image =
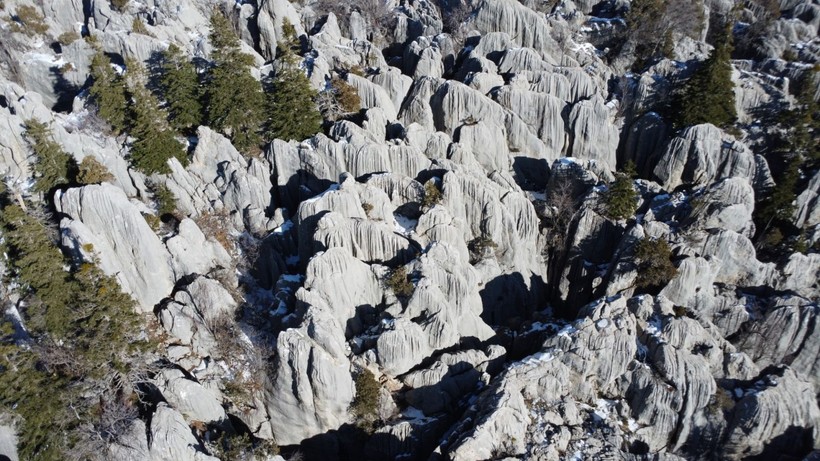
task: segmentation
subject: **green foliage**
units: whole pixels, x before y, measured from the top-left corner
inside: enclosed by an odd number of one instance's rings
[[[722,128],[730,128],[737,118],[735,103],[734,84],[731,79],[732,69],[730,60],[732,48],[730,31],[726,30],[718,39],[715,48],[710,55],[693,74],[685,84],[679,96],[676,127],[683,127],[706,123],[710,123]]]
[[[775,139],[771,141],[772,149],[767,157],[775,176],[776,185],[768,194],[760,194],[754,210],[754,220],[757,228],[756,245],[760,259],[770,261],[776,261],[796,251],[808,251],[803,230],[797,228],[794,221],[795,203],[797,196],[805,187],[805,178],[810,177],[820,164],[820,105],[813,98],[818,75],[814,71],[808,73],[803,79],[795,81],[792,88],[796,89],[796,103],[793,109],[778,113]]]
[[[373,209],[373,205],[369,203],[362,203],[362,207],[366,215],[369,217],[371,212]]]
[[[145,24],[140,18],[136,17],[132,22],[132,32],[143,35],[150,36],[152,35]]]
[[[184,132],[191,132],[201,123],[203,107],[200,101],[201,93],[197,72],[193,64],[184,55],[181,49],[172,43],[162,54],[161,77],[160,81],[163,95],[166,101],[171,125],[175,128]]]
[[[33,163],[34,175],[36,179],[34,190],[38,192],[47,192],[56,187],[70,183],[72,174],[76,166],[74,159],[67,153],[52,138],[51,130],[45,124],[34,119],[29,119],[24,122],[24,136],[36,157]]]
[[[443,195],[439,187],[434,179],[429,179],[424,185],[424,194],[422,202],[422,207],[428,209],[440,203],[443,198]]]
[[[74,30],[70,30],[62,33],[57,38],[58,42],[64,46],[67,46],[80,39],[80,35]]]
[[[11,27],[14,32],[22,32],[29,36],[40,35],[44,34],[48,31],[48,27],[44,20],[44,16],[40,13],[36,7],[29,5],[22,5],[17,8]]]
[[[345,113],[358,112],[361,108],[361,100],[356,89],[345,81],[335,76],[331,81],[331,86],[335,94],[340,107]]]
[[[182,144],[177,140],[175,132],[167,125],[165,111],[161,109],[156,98],[146,87],[145,71],[142,65],[135,61],[129,61],[127,79],[128,89],[132,96],[130,133],[135,139],[131,147],[131,161],[135,167],[146,174],[159,173],[170,173],[170,168],[167,163],[170,158],[177,158],[182,165],[187,165],[188,160]]]
[[[114,70],[109,59],[101,50],[97,50],[91,61],[90,74],[93,81],[90,91],[91,101],[95,106],[100,117],[111,125],[114,132],[119,134],[126,128],[127,110],[127,101],[125,87],[123,80]]]
[[[235,147],[243,152],[249,152],[257,148],[261,141],[260,131],[264,118],[265,97],[261,85],[250,73],[253,62],[253,57],[240,51],[240,43],[227,18],[219,10],[214,10],[211,16],[211,26],[210,39],[213,46],[212,65],[208,72],[205,90],[206,94],[208,121],[211,127],[229,136]]]
[[[627,33],[628,39],[633,43],[636,61],[633,66],[634,70],[641,71],[649,64],[661,58],[673,58],[674,40],[681,35],[697,38],[702,30],[704,21],[704,15],[702,3],[697,0],[633,0],[626,16]]]
[[[354,380],[356,395],[350,406],[350,410],[356,418],[359,426],[368,429],[372,429],[373,422],[378,418],[378,407],[380,390],[380,386],[372,372],[367,369],[363,368],[355,375]]]
[[[129,389],[110,387],[123,385],[129,364],[134,361],[133,345],[137,344],[138,323],[133,300],[121,291],[116,279],[105,275],[92,263],[80,263],[70,272],[64,269],[64,258],[52,240],[45,222],[31,205],[25,210],[18,204],[5,203],[0,214],[0,223],[3,229],[5,250],[10,263],[10,271],[5,274],[5,283],[19,282],[21,296],[26,300],[23,316],[32,339],[29,347],[15,344],[13,338],[5,335],[0,339],[0,406],[20,417],[19,448],[21,459],[52,461],[65,459],[83,445],[80,441],[84,433],[80,427],[92,427],[101,420],[99,404],[104,399],[119,399],[112,394],[123,391],[129,393]]]
[[[108,182],[114,179],[112,174],[108,171],[106,167],[89,154],[79,164],[77,176],[77,182],[84,185],[93,184],[98,184],[104,182]]]
[[[60,461],[64,459],[63,447],[67,446],[66,433],[76,427],[76,423],[68,413],[64,397],[66,393],[66,380],[38,367],[37,353],[17,346],[11,341],[5,343],[8,351],[0,356],[0,386],[3,390],[0,394],[0,408],[11,410],[20,417],[18,448],[19,459],[42,461]]]
[[[278,72],[273,82],[273,90],[269,94],[269,121],[267,131],[267,138],[271,139],[275,138],[287,140],[302,140],[313,136],[321,129],[322,117],[314,102],[317,93],[311,86],[307,77],[301,69],[294,67],[285,67]]]
[[[471,258],[471,263],[474,264],[484,258],[487,252],[497,248],[497,244],[486,234],[483,234],[468,242],[468,248]]]
[[[634,166],[628,166],[623,172],[618,172],[615,174],[616,178],[603,195],[604,205],[604,214],[611,219],[619,220],[628,218],[634,215],[637,208],[638,194],[634,187],[632,177],[634,173]]]
[[[124,11],[130,0],[111,0],[111,4],[116,10],[121,12]]]
[[[253,461],[259,459],[266,459],[276,456],[279,452],[278,446],[272,441],[262,440],[256,439],[248,434],[233,434],[223,433],[216,441],[213,454],[220,459],[235,461]]]
[[[299,57],[297,53],[299,46],[295,31],[291,23],[287,22],[283,25],[284,37],[277,51],[277,59],[279,66],[272,83],[272,90],[268,95],[268,122],[265,136],[269,139],[300,140],[308,138],[314,135],[321,129],[322,117],[315,103],[318,94],[312,87],[309,80],[299,65]]]
[[[664,286],[677,274],[677,270],[671,259],[673,255],[670,247],[668,243],[665,239],[657,239],[645,238],[637,244],[635,256],[638,262],[638,276],[636,282],[636,286],[641,289],[659,289]]]
[[[157,205],[157,209],[159,216],[163,216],[167,214],[174,215],[177,213],[176,198],[170,189],[165,184],[156,183],[150,185]]]
[[[6,251],[11,262],[12,274],[24,288],[34,292],[45,305],[43,311],[36,312],[33,327],[47,330],[60,337],[65,336],[67,326],[64,320],[70,316],[69,303],[71,299],[69,274],[63,269],[64,261],[62,254],[53,244],[49,230],[42,221],[27,213],[18,204],[9,204],[4,207],[1,218],[3,227]]]
[[[399,266],[399,267],[390,272],[385,281],[386,287],[393,291],[396,296],[400,298],[409,298],[413,293],[415,287],[409,279],[408,274],[404,266]]]

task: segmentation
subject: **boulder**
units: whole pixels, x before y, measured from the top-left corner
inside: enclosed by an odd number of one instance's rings
[[[227,422],[227,415],[222,406],[222,397],[217,391],[203,386],[199,383],[186,377],[184,373],[177,369],[166,369],[161,372],[157,379],[158,388],[169,405],[184,416],[189,421],[195,421],[208,424],[217,423]]]
[[[66,216],[60,224],[63,233],[62,245],[72,251],[81,253],[89,260],[98,259],[100,268],[105,274],[115,276],[125,292],[134,297],[141,312],[151,312],[156,304],[171,293],[173,286],[173,277],[167,252],[159,239],[144,219],[137,206],[129,201],[121,189],[108,184],[69,189],[64,193],[55,195],[55,208]]]
[[[219,461],[219,458],[205,454],[201,444],[194,435],[181,414],[163,402],[158,405],[156,410],[152,415],[150,428],[148,432],[150,443],[150,460],[155,461]]]

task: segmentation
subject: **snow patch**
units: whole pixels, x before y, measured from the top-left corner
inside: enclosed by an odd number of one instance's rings
[[[416,227],[418,223],[418,219],[411,219],[401,214],[393,213],[394,221],[394,230],[399,233],[403,235],[408,236],[414,233]]]

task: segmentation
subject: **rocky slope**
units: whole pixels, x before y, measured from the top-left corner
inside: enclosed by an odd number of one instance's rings
[[[121,10],[104,1],[45,0],[38,6],[46,31],[31,35],[14,28],[22,1],[6,0],[2,5],[0,76],[0,171],[14,196],[52,206],[62,250],[73,259],[93,261],[135,300],[142,331],[158,337],[136,417],[130,418],[97,456],[126,460],[307,459],[671,459],[802,459],[820,450],[820,252],[820,172],[804,167],[790,221],[803,232],[804,250],[781,252],[778,259],[760,257],[755,210],[776,187],[781,166],[771,166],[761,112],[784,110],[797,103],[788,83],[808,79],[816,101],[820,87],[810,76],[820,54],[820,4],[811,0],[781,0],[758,57],[732,61],[738,123],[730,130],[706,124],[679,128],[653,107],[712,50],[705,37],[676,39],[673,54],[636,73],[606,53],[605,44],[618,39],[628,2],[476,0],[465,3],[454,28],[455,7],[426,0],[386,2],[391,25],[383,35],[363,9],[338,18],[324,2],[273,0],[239,2],[131,0]],[[67,32],[82,33],[120,64],[126,57],[148,62],[172,42],[200,61],[209,57],[208,20],[215,6],[227,11],[260,75],[269,71],[287,19],[301,37],[310,83],[321,90],[338,69],[362,69],[345,77],[359,95],[361,110],[303,141],[272,140],[258,156],[244,156],[220,132],[201,125],[189,140],[189,165],[169,160],[170,173],[147,176],[129,166],[127,143],[96,128],[87,90],[92,44],[83,38],[60,46],[55,38]],[[92,156],[112,173],[106,182],[37,194],[31,188],[33,157],[23,135],[25,121],[32,117],[49,124],[55,141],[78,162]],[[608,187],[629,161],[637,169],[635,214],[615,220],[606,209]],[[661,285],[646,287],[639,245],[648,240],[667,242],[675,268]],[[0,409],[0,457],[18,461],[19,417],[12,407]],[[4,282],[4,309],[18,328],[26,328],[24,287]],[[220,435],[244,435],[256,447],[275,442],[282,454],[224,453]],[[361,370],[369,370],[378,381],[371,415],[353,411],[363,394]],[[154,194],[148,184],[163,184],[175,197],[175,215],[161,223]],[[703,8],[712,15],[733,9],[732,1],[710,0]],[[388,281],[397,273],[410,291]],[[147,33],[132,30],[138,18]]]

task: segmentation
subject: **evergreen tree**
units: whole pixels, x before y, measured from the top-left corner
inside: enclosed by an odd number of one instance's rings
[[[24,135],[36,157],[33,165],[35,180],[34,190],[38,192],[46,192],[58,186],[67,184],[71,182],[70,178],[76,167],[74,159],[67,153],[52,139],[51,131],[45,124],[34,119],[28,119],[24,125],[25,131]]]
[[[677,126],[682,127],[706,123],[710,123],[722,128],[726,128],[732,125],[737,117],[735,105],[734,84],[731,78],[732,68],[730,60],[732,48],[730,32],[726,29],[721,35],[716,38],[716,46],[710,55],[695,72],[686,83],[680,96]]]
[[[90,73],[93,83],[90,89],[91,102],[95,105],[99,116],[111,125],[114,132],[119,134],[126,128],[127,108],[127,100],[124,83],[121,78],[111,66],[110,60],[99,48],[91,60]]]
[[[314,135],[321,129],[322,117],[315,102],[318,93],[313,89],[304,71],[299,67],[298,42],[295,30],[291,24],[286,21],[283,26],[284,38],[277,51],[279,68],[273,81],[273,87],[268,99],[269,113],[269,120],[266,134],[268,139],[277,138],[287,140],[303,140]]]
[[[259,145],[261,141],[260,131],[264,118],[264,104],[265,100],[261,85],[250,73],[253,62],[252,56],[241,52],[239,40],[226,17],[219,10],[214,10],[211,16],[211,28],[210,39],[213,47],[212,64],[207,76],[206,93],[208,122],[211,127],[229,136],[232,142],[239,150],[247,151]]]
[[[27,307],[22,311],[31,340],[24,345],[17,344],[7,333],[9,329],[0,322],[0,403],[5,411],[21,415],[18,447],[22,460],[55,461],[66,459],[91,459],[78,454],[78,450],[95,451],[83,444],[83,438],[97,448],[103,448],[106,441],[119,435],[97,425],[103,419],[99,401],[116,401],[118,393],[133,391],[126,387],[128,368],[136,356],[131,347],[140,343],[133,300],[121,291],[116,279],[101,272],[94,264],[84,263],[72,271],[66,270],[64,257],[52,239],[46,220],[35,206],[9,202],[6,197],[0,197],[0,224],[4,234],[3,246],[9,262],[9,271],[4,274],[4,283],[16,282]]]
[[[181,49],[172,43],[162,54],[161,77],[162,94],[167,102],[170,123],[175,129],[185,132],[193,131],[201,122],[202,116],[202,106],[200,102],[200,91],[198,77],[195,67],[183,54]]]
[[[61,335],[65,333],[65,321],[68,316],[68,304],[71,299],[68,274],[63,268],[64,260],[60,251],[53,244],[49,230],[41,220],[26,212],[17,204],[7,204],[3,209],[0,219],[3,225],[5,249],[9,256],[15,277],[23,287],[31,289],[46,306],[46,310],[36,315],[35,325]]]
[[[646,289],[652,291],[656,291],[664,286],[677,274],[677,270],[672,261],[673,254],[668,242],[664,239],[658,239],[644,238],[637,244],[635,255],[638,262],[638,275],[636,281],[636,286],[640,289]]]
[[[634,166],[630,162],[623,172],[617,172],[615,181],[609,187],[603,196],[605,207],[604,212],[609,218],[619,220],[633,216],[637,208],[638,195],[634,187],[632,179],[635,173]]]
[[[166,161],[173,157],[177,158],[183,165],[187,165],[188,160],[182,145],[176,138],[174,131],[167,125],[165,111],[161,109],[155,97],[146,87],[146,78],[144,66],[135,61],[128,61],[128,67],[127,80],[128,88],[132,98],[130,135],[135,139],[131,146],[131,161],[135,167],[146,174],[171,172]]]

